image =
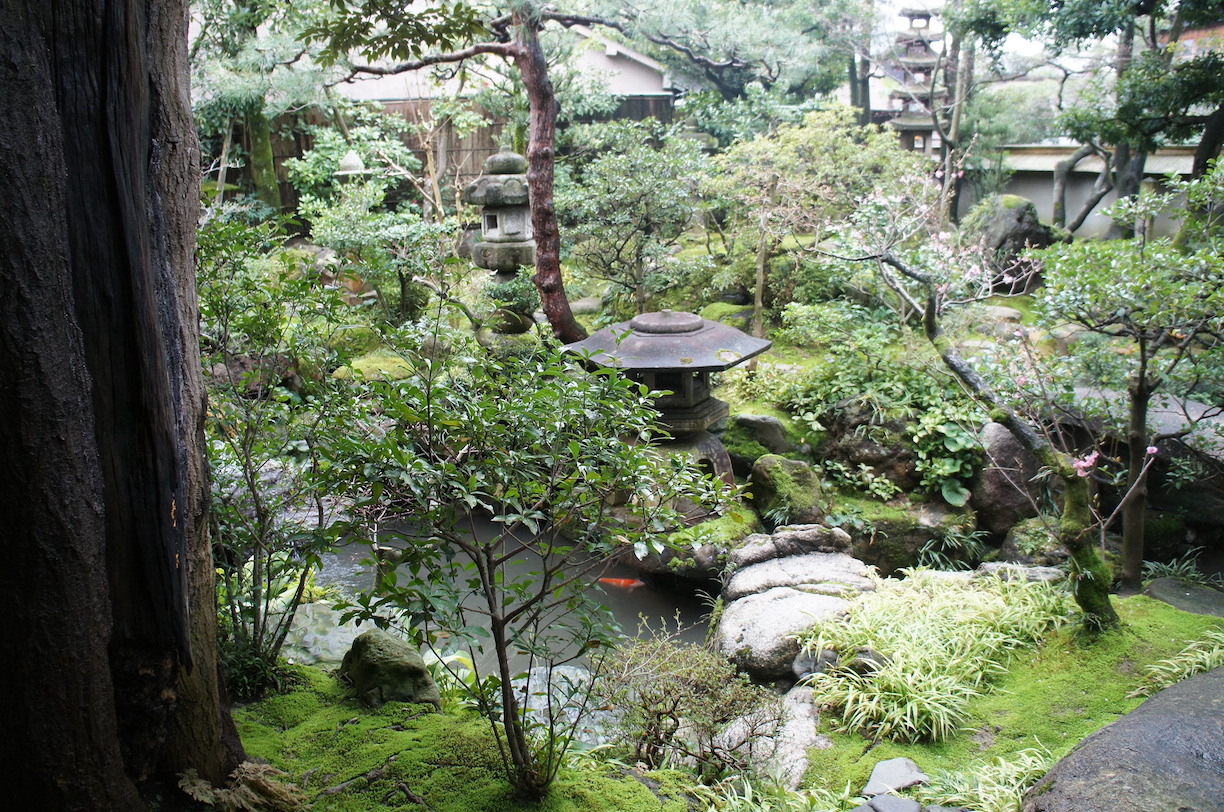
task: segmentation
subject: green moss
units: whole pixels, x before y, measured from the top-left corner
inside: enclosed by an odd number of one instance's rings
[[[769,454],[770,450],[754,439],[750,431],[736,422],[732,422],[721,438],[724,445],[731,456],[747,460],[752,463],[764,455]]]
[[[934,744],[873,743],[860,736],[828,732],[834,745],[826,750],[811,750],[807,784],[839,790],[849,782],[853,790],[861,789],[877,761],[902,756],[913,759],[922,769],[973,773],[977,767],[1028,748],[1045,747],[1056,760],[1089,734],[1135,708],[1143,700],[1126,698],[1140,683],[1145,666],[1173,656],[1190,640],[1199,639],[1209,629],[1224,629],[1224,619],[1188,614],[1153,599],[1137,596],[1116,601],[1124,626],[1095,636],[1086,636],[1075,626],[1065,626],[1050,637],[1043,645],[1015,658],[1008,672],[996,682],[993,692],[970,701],[970,720],[963,735]]]
[[[1000,201],[1003,207],[1010,210],[1024,207],[1031,204],[1029,200],[1021,196],[1012,194],[1005,194],[1001,196]]]
[[[713,321],[730,323],[752,318],[752,308],[725,302],[714,302],[703,307],[699,313],[700,317]]]
[[[381,337],[376,330],[367,325],[354,324],[339,326],[328,338],[327,343],[330,348],[346,354],[359,355],[372,352],[381,345]]]
[[[308,678],[299,690],[236,710],[234,716],[249,756],[267,761],[290,774],[312,800],[314,812],[367,812],[371,810],[419,810],[423,806],[410,798],[416,796],[437,812],[510,812],[529,809],[541,812],[685,812],[684,781],[670,774],[635,774],[589,761],[590,769],[562,772],[546,800],[534,805],[513,802],[500,755],[487,721],[469,712],[435,714],[428,707],[393,702],[374,712],[361,706],[333,676],[307,668]]]
[[[415,370],[409,362],[399,355],[384,351],[376,351],[353,360],[349,365],[338,368],[333,376],[340,379],[350,379],[355,373],[368,380],[399,380],[412,375]]]

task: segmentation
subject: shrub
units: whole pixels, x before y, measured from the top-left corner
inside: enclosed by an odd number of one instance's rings
[[[774,733],[780,723],[782,711],[778,697],[739,674],[728,660],[703,647],[657,636],[624,644],[611,655],[596,688],[599,701],[621,711],[619,743],[631,751],[634,760],[655,769],[684,760],[695,761],[698,773],[707,779],[731,772],[743,772],[748,766],[740,747],[759,735]],[[738,721],[736,731],[727,729]]]

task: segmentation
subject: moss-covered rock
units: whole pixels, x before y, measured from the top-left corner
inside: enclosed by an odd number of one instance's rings
[[[770,526],[789,524],[819,523],[825,514],[821,482],[818,474],[809,464],[795,460],[790,460],[775,454],[768,454],[758,459],[752,468],[751,477],[752,498],[758,515]]]
[[[842,524],[852,538],[855,557],[878,568],[881,575],[890,575],[901,569],[920,564],[922,550],[928,543],[971,531],[975,525],[972,510],[954,508],[942,503],[915,502],[903,497],[884,502],[839,495],[833,502],[831,513],[853,515],[856,519]]]
[[[415,372],[413,364],[402,356],[388,351],[378,350],[355,359],[347,365],[339,367],[333,374],[336,379],[346,380],[357,377],[369,380],[379,380],[392,381],[407,378]]]
[[[398,701],[431,704],[440,709],[441,701],[438,689],[419,652],[405,641],[379,629],[371,629],[358,636],[341,664],[338,674],[350,680],[362,703],[371,707],[379,707],[389,701]]]

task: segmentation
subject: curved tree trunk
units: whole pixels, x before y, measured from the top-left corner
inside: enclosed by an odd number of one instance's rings
[[[553,195],[556,124],[558,104],[548,72],[546,59],[539,42],[536,20],[516,17],[518,36],[513,53],[530,100],[530,124],[527,154],[532,223],[536,245],[536,270],[534,281],[541,297],[541,305],[556,337],[563,343],[572,343],[586,338],[586,332],[576,321],[565,293],[560,264],[560,236]]]
[[[199,429],[203,406],[190,263],[198,198],[198,156],[186,96],[186,4],[128,0],[100,4],[66,0],[48,5],[5,4],[0,10],[0,87],[5,98],[22,100],[0,122],[0,153],[7,168],[0,203],[0,380],[0,451],[7,464],[0,475],[0,512],[11,558],[0,571],[0,587],[12,606],[2,637],[5,650],[20,653],[2,672],[0,718],[5,718],[5,793],[12,809],[142,809],[138,789],[165,767],[199,766],[210,777],[227,768],[213,654],[201,649],[192,672],[192,645],[206,645],[215,629],[208,550],[202,522],[206,494]],[[166,751],[176,710],[209,719],[209,729],[192,728],[192,741]],[[180,677],[190,672],[194,688],[180,694]]]

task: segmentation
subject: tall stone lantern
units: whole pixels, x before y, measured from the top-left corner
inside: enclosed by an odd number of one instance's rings
[[[597,331],[585,340],[566,346],[567,352],[588,353],[592,364],[620,369],[626,376],[654,390],[666,390],[672,393],[656,398],[653,405],[659,413],[658,424],[672,436],[660,445],[673,453],[687,455],[709,472],[733,484],[734,480],[729,454],[719,439],[707,431],[713,424],[729,415],[729,406],[711,395],[710,373],[724,371],[766,351],[773,344],[768,340],[753,337],[737,329],[690,313],[665,310],[640,315],[631,320]]]
[[[484,166],[485,174],[476,179],[464,189],[465,202],[481,207],[481,239],[472,246],[472,260],[478,266],[495,272],[497,281],[505,281],[514,277],[518,267],[533,265],[535,260],[535,246],[532,229],[526,173],[527,163],[525,157],[505,149],[487,158]]]

